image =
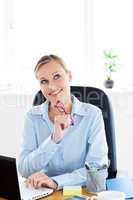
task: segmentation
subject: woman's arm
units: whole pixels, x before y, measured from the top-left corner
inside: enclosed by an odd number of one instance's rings
[[[26,118],[25,123],[22,140],[20,153],[18,166],[19,172],[20,172],[22,176],[27,177],[36,172],[41,170],[45,168],[54,155],[56,151],[60,148],[60,144],[56,144],[51,138],[51,135],[44,140],[38,147],[37,143],[36,132],[33,120],[32,119],[29,114],[28,114]]]
[[[49,162],[53,157],[57,151],[61,148],[60,142],[64,136],[66,132],[65,129],[69,127],[71,122],[70,121],[70,116],[68,115],[59,115],[55,117],[54,128],[53,133],[52,133],[38,146],[37,136],[35,127],[34,122],[30,115],[28,113],[26,120],[24,128],[23,136],[23,140],[21,146],[21,150],[19,159],[19,163],[18,167],[19,171],[22,175],[22,176],[27,177],[34,173],[39,171],[43,169],[44,172],[46,172],[46,169]],[[64,125],[64,129],[60,128],[62,123]],[[44,133],[39,132],[40,135]]]

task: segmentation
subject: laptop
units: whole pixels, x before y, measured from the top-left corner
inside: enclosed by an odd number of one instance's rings
[[[33,200],[41,198],[46,196],[52,193],[54,191],[51,189],[45,188],[35,189],[31,188],[27,188],[24,183],[19,184],[21,183],[20,182],[18,178],[17,168],[16,163],[16,159],[11,157],[4,156],[0,156],[0,196],[9,200]]]

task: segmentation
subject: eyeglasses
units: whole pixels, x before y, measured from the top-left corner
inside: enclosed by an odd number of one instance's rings
[[[65,113],[67,116],[69,113],[70,116],[71,123],[72,127],[74,124],[74,119],[72,115],[65,110],[64,104],[60,101],[58,100],[56,103],[55,107],[57,108],[59,112]]]

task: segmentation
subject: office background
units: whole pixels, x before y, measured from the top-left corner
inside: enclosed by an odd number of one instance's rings
[[[52,53],[56,54],[62,57],[73,74],[73,85],[88,85],[100,87],[106,91],[110,97],[112,101],[115,116],[116,134],[117,147],[118,169],[133,176],[132,167],[133,169],[133,161],[132,157],[133,147],[132,143],[133,121],[133,81],[132,77],[133,69],[132,70],[133,62],[132,55],[133,41],[132,37],[133,33],[132,22],[133,15],[132,10],[132,0],[53,0],[0,0],[0,77],[0,127],[1,131],[0,136],[0,150],[1,154],[5,154],[13,156],[18,156],[18,151],[25,113],[31,106],[33,97],[35,93],[39,88],[37,82],[34,77],[33,71],[35,63],[41,55]],[[103,54],[104,49],[113,49],[119,56],[119,67],[116,73],[114,73],[113,78],[115,81],[115,85],[113,89],[104,89],[103,83],[105,76]]]

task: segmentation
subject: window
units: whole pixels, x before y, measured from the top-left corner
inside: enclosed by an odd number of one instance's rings
[[[133,33],[132,22],[133,15],[132,8],[132,0],[63,0],[6,0],[0,0],[0,51],[0,84],[25,84],[30,87],[36,87],[37,83],[34,77],[33,70],[38,59],[43,55],[53,53],[61,56],[72,71],[73,75],[73,84],[90,85],[103,86],[103,82],[105,78],[104,68],[103,51],[105,49],[114,49],[119,56],[120,60],[120,66],[117,72],[113,76],[116,86],[121,87],[133,86],[132,73],[132,67],[133,63],[132,58],[132,47],[133,41],[132,37]]]
[[[74,83],[80,84],[88,81],[87,70],[88,72],[88,66],[85,64],[88,62],[88,58],[86,54],[87,44],[85,40],[86,29],[85,28],[85,16],[84,12],[86,0],[43,0],[12,0],[14,1],[7,0],[8,2],[6,6],[6,15],[8,15],[7,26],[7,53],[5,54],[7,59],[5,71],[6,76],[6,80],[3,80],[3,73],[0,73],[0,80],[7,82],[15,84],[27,84],[31,86],[35,84],[34,74],[32,73],[35,65],[37,61],[42,55],[51,53],[56,54],[62,57],[68,66],[72,71],[74,75]],[[7,9],[10,9],[10,12],[7,12]],[[2,70],[1,66],[0,70]]]
[[[106,49],[113,49],[117,52],[119,56],[120,66],[118,70],[114,75],[113,77],[115,81],[115,85],[119,87],[126,87],[130,86],[133,87],[133,81],[132,77],[133,71],[133,61],[132,57],[133,57],[132,53],[133,51],[133,28],[132,24],[133,14],[132,9],[133,3],[132,5],[132,0],[94,0],[93,3],[93,45],[92,43],[93,49],[93,74],[92,78],[96,77],[97,83],[97,84],[102,83],[104,79],[103,56],[103,50]]]

